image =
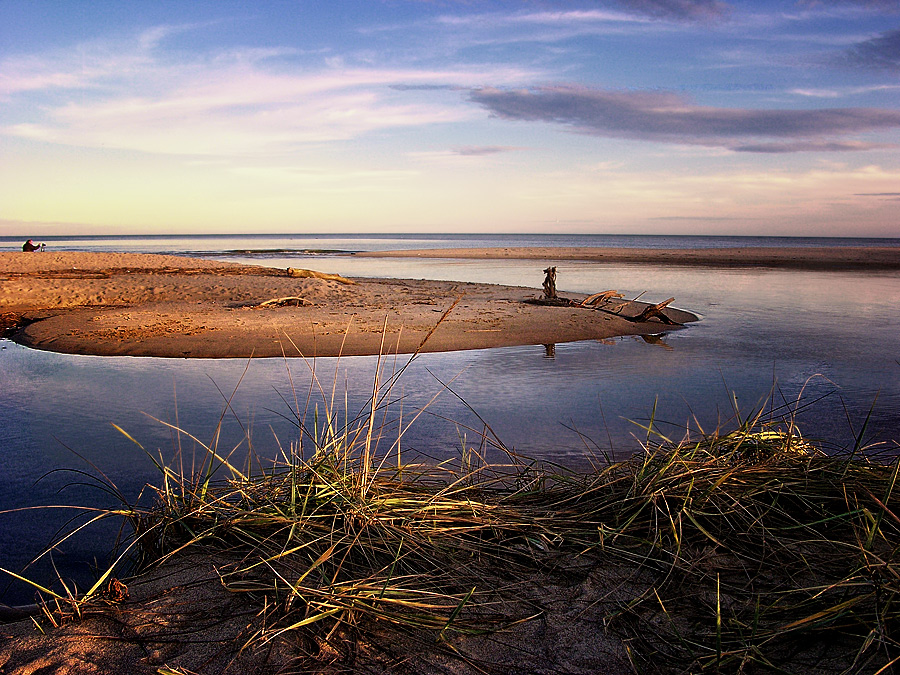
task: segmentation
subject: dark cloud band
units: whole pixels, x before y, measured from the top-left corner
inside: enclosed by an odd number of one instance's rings
[[[789,109],[734,109],[699,106],[676,94],[664,92],[640,92],[600,90],[566,86],[520,90],[506,90],[487,88],[471,91],[470,98],[503,119],[556,123],[567,126],[573,130],[594,135],[723,147],[748,152],[844,151],[870,149],[881,146],[833,138],[900,127],[900,111],[869,108],[799,110]]]
[[[853,64],[874,68],[881,68],[900,71],[900,29],[884,33],[878,37],[856,44],[846,54],[847,59]]]

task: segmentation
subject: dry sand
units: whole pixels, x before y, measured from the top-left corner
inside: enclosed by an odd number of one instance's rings
[[[611,301],[594,309],[534,305],[524,301],[542,296],[537,288],[413,280],[356,279],[352,285],[329,279],[290,277],[286,270],[174,256],[115,253],[0,253],[0,311],[19,328],[10,334],[15,341],[32,347],[66,353],[179,357],[322,356],[415,352],[425,341],[422,351],[443,351],[527,344],[549,344],[630,334],[653,334],[671,328],[655,320],[635,324],[624,317],[637,316],[646,304]],[[693,314],[669,308],[666,315],[679,323],[697,320]],[[265,301],[289,297],[298,298],[299,306],[259,306]],[[584,295],[562,294],[579,301]],[[536,281],[543,281],[537,266]]]

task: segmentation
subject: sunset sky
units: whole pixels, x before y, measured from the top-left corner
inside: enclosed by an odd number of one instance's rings
[[[25,235],[138,233],[519,232],[900,236],[900,0],[599,0],[588,2],[406,0],[166,2],[0,0],[0,233]]]

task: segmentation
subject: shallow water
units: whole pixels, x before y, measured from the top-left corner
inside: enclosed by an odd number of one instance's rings
[[[732,417],[734,399],[745,415],[768,400],[816,402],[797,415],[802,433],[838,445],[850,445],[871,408],[866,440],[895,437],[900,425],[900,323],[896,313],[900,282],[897,273],[818,272],[762,269],[727,270],[566,262],[557,266],[561,291],[592,292],[611,288],[656,301],[675,295],[675,305],[700,313],[702,321],[649,342],[631,337],[604,341],[420,355],[406,371],[393,392],[398,401],[388,419],[387,439],[394,440],[401,411],[404,426],[436,393],[440,395],[402,438],[401,449],[408,457],[417,451],[440,459],[457,455],[463,438],[471,446],[485,423],[509,447],[531,456],[576,467],[587,466],[590,452],[631,453],[646,434],[642,427],[654,409],[659,430],[678,437],[686,424],[710,429]],[[158,476],[147,452],[172,458],[180,439],[158,419],[180,426],[208,442],[225,410],[220,448],[235,448],[234,458],[245,456],[248,430],[256,453],[269,458],[300,437],[290,411],[295,391],[302,407],[312,376],[303,360],[195,360],[74,356],[35,351],[4,341],[0,350],[0,472],[0,510],[61,502],[105,507],[116,503],[109,494],[81,485],[83,475],[48,471],[73,468],[103,474],[131,501]],[[542,261],[381,260],[351,257],[307,256],[304,266],[345,275],[445,279],[540,286]],[[0,566],[19,570],[72,514],[31,511],[0,515]],[[378,361],[376,356],[318,360],[314,365],[326,394],[336,379],[337,411],[364,409]],[[85,562],[106,552],[115,533],[109,526],[63,546],[54,556],[62,572],[86,579]],[[6,589],[5,602],[25,602],[32,595],[19,586]],[[182,436],[183,457],[189,462],[197,444]],[[274,257],[267,264],[297,267],[296,258]],[[146,448],[146,453],[111,425],[119,425]],[[387,362],[387,372],[406,363],[406,356]],[[323,409],[322,395],[311,397]],[[225,403],[237,386],[229,410]]]

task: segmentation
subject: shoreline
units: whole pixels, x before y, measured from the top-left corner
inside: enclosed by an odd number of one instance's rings
[[[783,248],[765,247],[691,249],[595,248],[579,247],[499,247],[495,248],[457,248],[359,252],[352,254],[358,257],[383,258],[406,258],[508,259],[554,261],[580,261],[612,263],[715,267],[765,267],[813,270],[889,270],[900,269],[900,247],[787,247]]]
[[[209,358],[366,355],[448,351],[571,342],[631,335],[650,335],[673,329],[657,320],[635,323],[625,318],[638,316],[648,303],[612,299],[594,309],[541,306],[527,303],[543,295],[540,288],[425,280],[371,279],[336,280],[332,274],[295,279],[284,269],[176,255],[47,251],[42,253],[0,252],[0,327],[6,337],[31,348],[74,354]],[[436,258],[536,260],[535,285],[543,279],[538,266],[566,261],[734,268],[758,266],[801,270],[880,271],[900,269],[900,247],[669,249],[510,247],[467,249],[430,249],[360,252],[354,256],[373,258]],[[664,311],[681,325],[699,319],[692,313],[670,307]],[[578,303],[587,295],[564,292],[562,296]],[[289,298],[291,307],[266,304]],[[677,300],[679,289],[667,289]],[[664,298],[644,298],[656,303]]]
[[[674,329],[656,319],[635,323],[627,318],[638,316],[649,303],[611,299],[595,308],[543,306],[527,302],[543,295],[539,288],[422,280],[370,279],[298,278],[281,269],[177,256],[123,253],[5,253],[0,253],[0,312],[17,324],[9,337],[19,344],[43,350],[77,354],[210,358],[365,355],[465,350],[520,345],[552,344],[629,335],[648,335]],[[665,315],[682,325],[698,319],[693,313],[668,307]],[[586,294],[564,293],[563,297],[580,302]],[[278,300],[291,300],[285,305],[269,304]]]

